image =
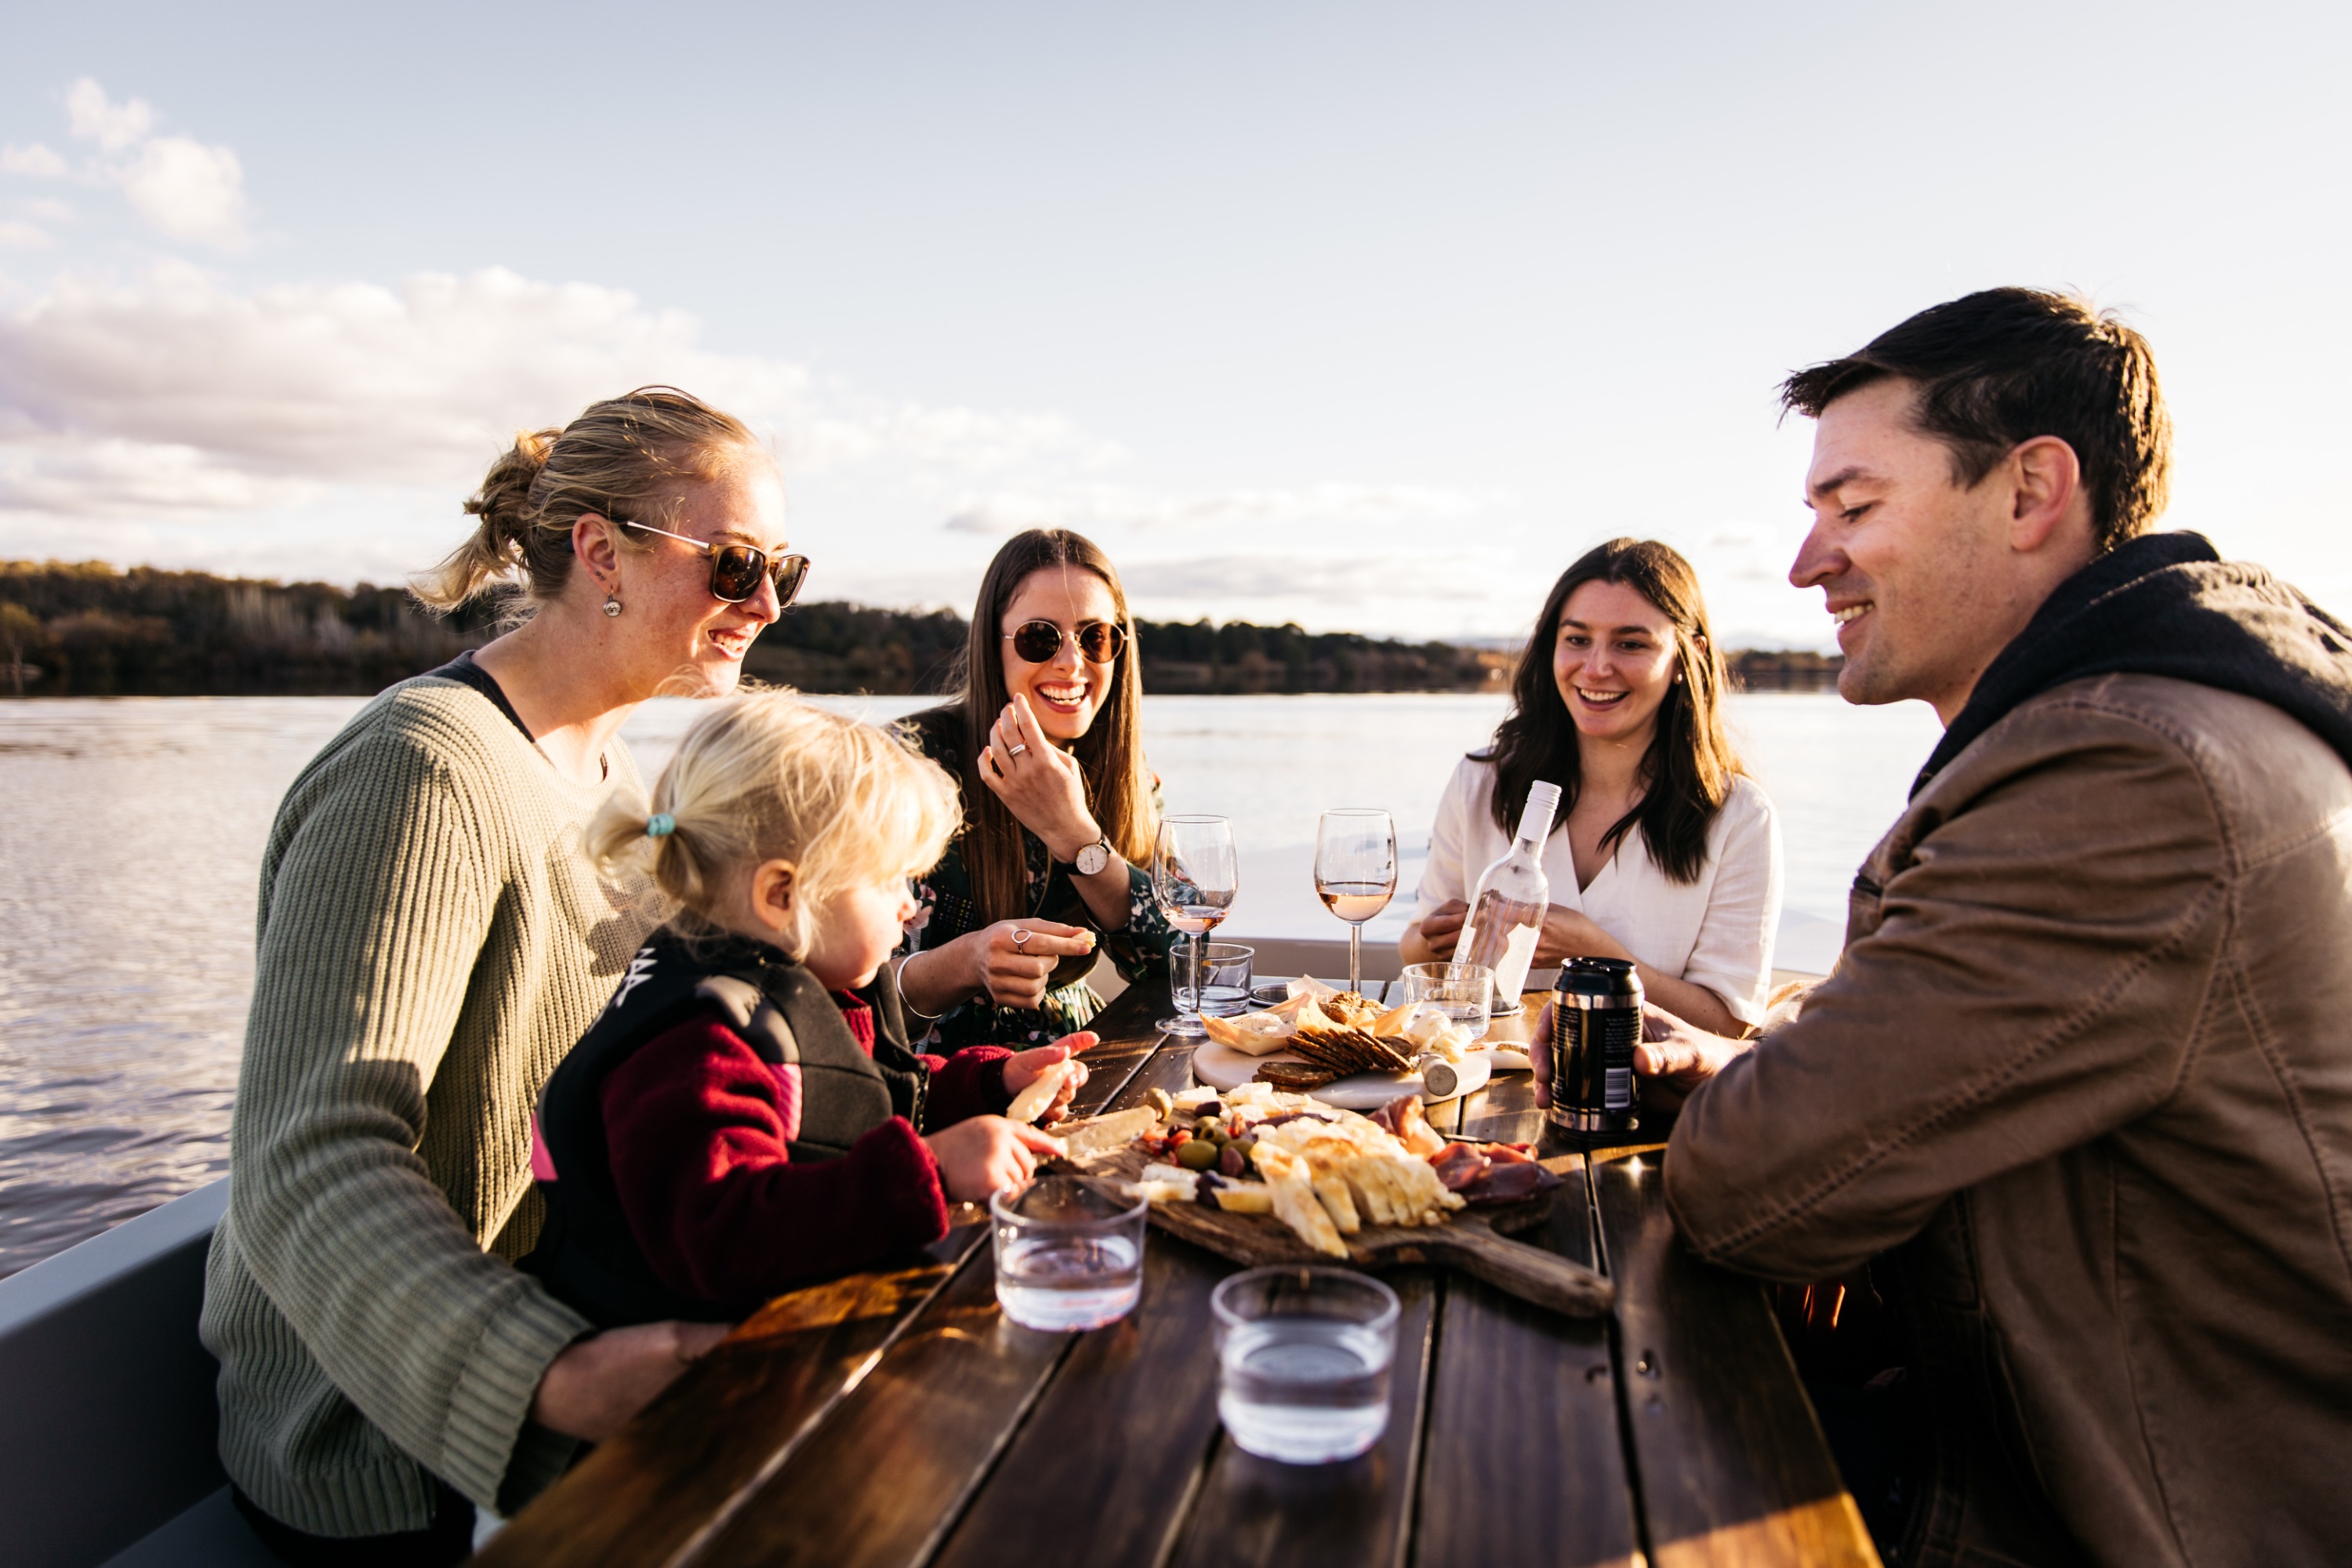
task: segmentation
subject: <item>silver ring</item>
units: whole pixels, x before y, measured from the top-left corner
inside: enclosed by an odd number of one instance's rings
[[[1016,947],[1024,946],[1031,937],[1033,933],[1025,929],[1016,928],[1012,934],[1012,940]]]
[[[1024,742],[1016,742],[1009,748],[1008,756],[1017,756],[1025,752],[1028,749]]]

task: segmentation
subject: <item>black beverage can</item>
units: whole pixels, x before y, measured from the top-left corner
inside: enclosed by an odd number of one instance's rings
[[[1554,991],[1549,1119],[1566,1131],[1585,1133],[1621,1132],[1637,1128],[1633,1056],[1642,1036],[1643,990],[1633,963],[1622,959],[1577,958],[1563,967]]]

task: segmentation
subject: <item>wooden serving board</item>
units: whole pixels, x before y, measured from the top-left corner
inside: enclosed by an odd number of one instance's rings
[[[1507,1233],[1537,1226],[1549,1215],[1551,1193],[1516,1204],[1459,1210],[1435,1226],[1406,1227],[1365,1225],[1357,1233],[1340,1237],[1349,1249],[1349,1262],[1368,1269],[1418,1264],[1453,1267],[1538,1307],[1577,1318],[1606,1315],[1614,1300],[1613,1287],[1606,1278],[1554,1253],[1508,1238]],[[1151,1225],[1235,1262],[1250,1266],[1286,1264],[1335,1265],[1341,1260],[1315,1250],[1276,1216],[1230,1213],[1196,1203],[1152,1204],[1149,1215]],[[1088,1176],[1136,1181],[1150,1159],[1132,1144],[1078,1160],[1053,1160],[1045,1167]],[[1542,1163],[1556,1174],[1565,1174],[1580,1159],[1572,1154]]]

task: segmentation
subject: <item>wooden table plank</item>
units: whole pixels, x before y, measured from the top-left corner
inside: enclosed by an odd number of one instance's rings
[[[1147,1239],[1144,1292],[1137,1311],[1122,1323],[1084,1335],[1004,1454],[995,1477],[954,1527],[936,1562],[959,1568],[1016,1561],[1075,1564],[1101,1563],[1123,1568],[1159,1561],[1181,1520],[1217,1428],[1215,1364],[1207,1296],[1234,1266],[1155,1230]],[[1155,1087],[1171,1094],[1190,1085],[1190,1047],[1171,1039],[1149,1058],[1106,1109],[1127,1109]]]
[[[1464,1275],[1448,1278],[1425,1442],[1414,1561],[1420,1568],[1496,1568],[1497,1564],[1538,1561],[1571,1565],[1631,1563],[1639,1548],[1606,1321],[1567,1319],[1528,1305]],[[1546,1226],[1519,1236],[1591,1267],[1597,1263],[1585,1172],[1580,1163],[1556,1198]]]
[[[843,1397],[795,1461],[740,1502],[690,1560],[698,1563],[792,1562],[891,1564],[923,1561],[946,1532],[1077,1336],[1037,1333],[1003,1320],[995,1302],[992,1259],[985,1244],[975,1246],[963,1269],[912,1321],[858,1387]],[[1138,985],[1106,1008],[1090,1026],[1102,1038],[1086,1056],[1091,1072],[1072,1105],[1082,1115],[1139,1099],[1160,1037],[1151,1024],[1166,1000]]]
[[[919,1268],[857,1275],[779,1298],[691,1369],[657,1402],[519,1514],[475,1559],[488,1568],[517,1568],[522,1564],[653,1564],[673,1561],[730,1513],[742,1497],[782,1467],[829,1408],[870,1369],[888,1341],[945,1282],[983,1231],[969,1225],[939,1244],[934,1259]]]
[[[1129,987],[1095,1016],[1087,1026],[1099,1037],[1098,1043],[1082,1055],[1090,1077],[1073,1100],[1072,1110],[1078,1115],[1093,1115],[1108,1106],[1127,1086],[1132,1076],[1156,1053],[1163,1039],[1154,1022],[1172,1009],[1164,984],[1148,980]]]
[[[1619,1370],[1651,1562],[1662,1568],[1737,1563],[1878,1564],[1853,1499],[1847,1495],[1760,1287],[1755,1281],[1699,1263],[1679,1243],[1664,1205],[1658,1145],[1597,1152],[1589,1160],[1596,1213],[1610,1274],[1618,1286]]]
[[[836,1404],[782,1471],[748,1499],[690,1561],[698,1568],[749,1564],[826,1564],[845,1568],[897,1568],[926,1561],[1078,1336],[1033,1331],[1014,1325],[998,1310],[990,1248],[982,1246],[915,1320],[856,1387]]]
[[[1370,1568],[1405,1562],[1410,1542],[1432,1344],[1442,1282],[1429,1270],[1409,1269],[1382,1275],[1401,1300],[1397,1351],[1392,1367],[1390,1425],[1378,1447],[1348,1463],[1316,1467],[1287,1466],[1249,1456],[1220,1435],[1199,1498],[1172,1560],[1175,1568],[1238,1568],[1278,1564],[1285,1568]],[[1218,1373],[1213,1357],[1202,1371],[1213,1384]]]

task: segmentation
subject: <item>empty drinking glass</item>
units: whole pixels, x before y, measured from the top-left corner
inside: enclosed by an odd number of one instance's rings
[[[1234,1444],[1253,1455],[1290,1464],[1321,1464],[1351,1458],[1371,1449],[1385,1430],[1400,1303],[1391,1289],[1370,1276],[1338,1268],[1279,1266],[1252,1269],[1228,1278],[1213,1291],[1212,1303],[1221,1368],[1219,1414]]]
[[[1053,1332],[1092,1329],[1125,1317],[1139,1300],[1147,1202],[1115,1198],[1091,1181],[1069,1176],[1047,1176],[996,1193],[991,1199],[997,1299],[1007,1317],[1026,1327]]]

